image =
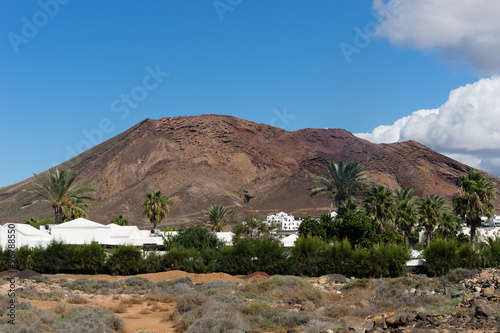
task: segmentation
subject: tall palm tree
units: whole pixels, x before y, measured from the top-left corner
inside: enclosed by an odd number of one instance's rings
[[[432,233],[440,221],[444,213],[449,210],[449,205],[446,199],[443,197],[432,194],[420,199],[418,203],[418,211],[420,215],[420,223],[426,231],[427,239],[427,247],[429,246],[432,234]]]
[[[396,203],[396,223],[402,230],[404,239],[405,247],[408,248],[408,238],[413,228],[418,222],[418,215],[416,202],[417,200],[414,189],[398,189],[395,191]]]
[[[168,197],[164,196],[161,190],[154,191],[150,190],[150,192],[146,195],[146,199],[142,205],[143,211],[144,216],[150,219],[150,222],[153,223],[153,229],[157,229],[157,224],[161,223],[167,216],[169,212],[170,203]]]
[[[340,204],[338,208],[338,214],[344,216],[352,214],[354,214],[361,211],[362,210],[360,207],[359,203],[351,198],[349,198],[349,199],[342,202]]]
[[[440,237],[445,238],[451,238],[449,237],[455,238],[459,232],[460,233],[462,229],[463,223],[459,215],[454,212],[450,211],[444,213],[438,226],[435,231]]]
[[[72,185],[78,172],[70,169],[66,170],[60,170],[56,168],[54,173],[47,171],[45,177],[33,174],[37,181],[34,184],[34,188],[27,190],[40,198],[33,201],[33,204],[40,201],[50,203],[54,211],[56,224],[61,224],[65,216],[70,216],[74,212],[88,217],[88,211],[91,206],[90,203],[96,199],[90,193],[95,192],[94,188],[90,186],[90,181],[85,181]]]
[[[350,162],[346,163],[340,161],[338,165],[332,162],[327,162],[328,173],[321,172],[313,177],[312,182],[320,184],[319,185],[310,189],[312,195],[329,194],[334,200],[336,207],[339,207],[340,203],[360,195],[363,194],[367,187],[366,181],[370,178],[369,177],[363,167],[357,163]]]
[[[475,239],[476,229],[481,223],[481,216],[486,216],[491,217],[494,208],[492,201],[494,200],[495,188],[494,184],[486,179],[486,177],[473,170],[466,176],[460,176],[459,195],[453,198],[453,205],[455,210],[462,218],[470,228],[470,235],[472,248],[475,246]]]
[[[129,226],[130,224],[130,222],[121,214],[118,216],[117,216],[111,220],[111,223],[116,224],[122,226]]]
[[[365,210],[368,216],[372,217],[376,221],[379,228],[379,232],[383,231],[391,222],[393,222],[396,215],[396,203],[395,198],[393,192],[389,189],[382,185],[371,187],[366,196],[364,203]]]
[[[203,214],[199,219],[210,225],[212,230],[218,232],[222,231],[223,227],[228,223],[234,213],[229,208],[225,208],[223,205],[210,205],[207,210],[202,210]]]

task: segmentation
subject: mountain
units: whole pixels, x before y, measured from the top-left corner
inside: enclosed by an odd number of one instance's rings
[[[433,193],[451,198],[456,193],[459,176],[467,173],[471,168],[436,152],[414,141],[389,144],[373,144],[341,129],[306,129],[290,132],[282,129],[229,116],[215,115],[166,118],[156,120],[146,119],[124,132],[59,165],[59,169],[71,168],[78,171],[77,182],[89,179],[97,190],[98,206],[91,211],[89,219],[106,224],[115,216],[123,213],[135,226],[150,227],[149,221],[142,216],[141,205],[149,189],[160,189],[171,199],[170,215],[162,225],[185,225],[197,223],[202,210],[213,204],[222,204],[235,210],[237,219],[249,214],[265,215],[282,211],[301,216],[316,216],[331,211],[331,199],[326,196],[311,197],[308,190],[312,185],[310,181],[313,174],[324,169],[327,161],[358,162],[366,168],[374,181],[392,188],[414,188],[419,196]],[[0,222],[22,222],[32,215],[41,218],[53,215],[51,207],[42,203],[31,205],[31,195],[23,190],[32,186],[34,177],[0,189]],[[488,174],[499,190],[500,179]]]

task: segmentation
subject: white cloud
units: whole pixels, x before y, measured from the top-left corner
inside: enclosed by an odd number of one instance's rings
[[[484,74],[500,73],[500,24],[498,17],[500,10],[500,1],[493,0],[390,0],[373,0],[373,9],[384,19],[379,28],[378,35],[386,38],[395,45],[406,46],[425,51],[435,51],[446,60],[453,61],[465,61],[475,68],[479,73]]]
[[[469,165],[495,174],[500,176],[500,75],[482,79],[474,83],[463,86],[451,91],[448,101],[438,109],[417,111],[396,121],[393,125],[376,127],[371,133],[356,133],[357,136],[376,143],[386,143],[410,140],[415,140],[443,154]]]

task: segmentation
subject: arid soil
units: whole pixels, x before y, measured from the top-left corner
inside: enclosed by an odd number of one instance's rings
[[[170,214],[163,225],[189,225],[197,223],[202,210],[213,204],[223,204],[235,211],[237,220],[249,214],[267,215],[282,210],[300,217],[317,216],[331,211],[331,200],[326,196],[310,197],[311,176],[326,169],[326,162],[356,162],[365,167],[374,182],[385,185],[392,189],[414,188],[417,195],[434,194],[450,197],[456,194],[459,176],[467,173],[471,168],[412,141],[390,144],[373,144],[341,129],[305,129],[293,132],[228,116],[202,115],[202,116],[165,118],[158,120],[147,119],[124,132],[84,152],[78,156],[60,165],[59,169],[73,169],[79,171],[76,181],[89,180],[96,189],[97,205],[90,213],[89,219],[105,224],[119,214],[124,214],[133,225],[149,228],[149,221],[143,217],[141,206],[148,189],[161,189],[171,202]],[[49,204],[29,205],[33,198],[24,189],[32,187],[34,177],[0,189],[0,221],[5,222],[23,222],[32,215],[41,218],[54,215]],[[499,178],[489,176],[499,190]]]
[[[143,295],[104,295],[86,294],[80,291],[72,291],[73,294],[79,295],[87,301],[81,304],[71,304],[71,298],[64,298],[60,301],[44,300],[28,300],[35,306],[47,309],[53,309],[62,303],[68,309],[76,306],[97,307],[108,309],[123,318],[126,324],[126,333],[131,332],[148,331],[160,333],[175,333],[174,324],[169,318],[175,306],[175,300],[165,303],[152,300],[147,298]],[[143,277],[154,283],[167,280],[172,280],[188,276],[195,284],[203,284],[218,280],[226,281],[238,284],[243,282],[243,280],[224,273],[200,274],[195,274],[178,271],[170,271],[166,272],[136,275],[136,276]],[[97,280],[118,281],[131,277],[104,275],[87,275],[58,274],[54,275],[45,275],[53,281],[57,281],[63,279],[75,280],[79,278],[85,278],[89,280]],[[18,286],[36,285],[38,291],[43,292],[51,291],[55,289],[63,289],[56,285],[48,285],[41,283],[35,283],[29,280],[19,280],[17,283]],[[8,284],[4,284],[0,286],[0,293],[7,294]],[[133,299],[134,303],[127,301]],[[126,302],[126,306],[122,305]]]
[[[292,311],[306,311],[306,313],[319,313],[326,318],[335,321],[335,332],[431,332],[438,333],[461,332],[499,332],[500,292],[500,269],[484,269],[474,275],[446,287],[439,283],[440,279],[430,279],[424,276],[418,276],[395,279],[358,280],[352,281],[343,276],[334,274],[308,280],[315,288],[325,292],[327,302],[318,307],[310,302],[295,303],[283,299],[277,302],[277,306],[288,308]],[[126,322],[125,332],[134,332],[147,331],[161,333],[179,332],[173,314],[176,304],[176,299],[157,298],[144,293],[88,294],[81,291],[64,289],[57,283],[64,279],[71,281],[80,278],[91,280],[103,280],[121,283],[129,277],[102,275],[95,276],[59,274],[46,276],[53,282],[49,284],[20,279],[17,284],[25,287],[36,286],[38,293],[58,293],[63,296],[58,300],[48,300],[28,299],[32,304],[37,307],[63,312],[77,306],[106,308],[119,316]],[[201,285],[219,280],[231,282],[237,285],[246,286],[267,279],[265,273],[257,273],[247,279],[238,278],[224,273],[202,274],[192,274],[179,271],[137,275],[153,282],[165,281],[188,277],[195,283]],[[1,293],[7,293],[8,284],[2,284],[0,288]],[[454,273],[455,277],[471,273]],[[63,293],[70,292],[69,297]]]

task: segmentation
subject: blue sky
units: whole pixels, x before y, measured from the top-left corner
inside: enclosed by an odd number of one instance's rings
[[[0,187],[13,184],[62,162],[94,144],[109,139],[144,119],[216,113],[230,115],[291,130],[306,128],[343,128],[375,142],[391,142],[413,138],[407,121],[400,128],[392,124],[420,110],[437,109],[449,102],[450,92],[470,84],[482,84],[484,79],[496,80],[496,60],[467,52],[482,35],[498,35],[496,23],[488,31],[462,32],[471,42],[465,45],[450,42],[450,35],[432,29],[415,36],[415,27],[403,25],[405,21],[420,27],[419,16],[408,17],[422,8],[415,8],[421,0],[382,1],[378,0],[287,1],[211,0],[173,1],[85,1],[53,0],[25,1],[7,0],[0,3],[0,139]],[[442,137],[426,140],[433,135],[419,133],[419,141],[441,152],[495,172],[496,155],[490,156],[498,147],[487,148],[491,161],[482,156],[470,155],[471,147],[450,147]],[[457,11],[450,0],[435,1],[437,22],[423,22],[430,27],[454,16],[462,20],[477,21],[477,16],[462,18],[469,10]],[[391,125],[391,137],[373,132],[380,125]],[[475,4],[492,14],[487,0],[479,0]],[[498,108],[488,104],[488,114],[496,115]],[[355,51],[346,57],[346,46]]]

